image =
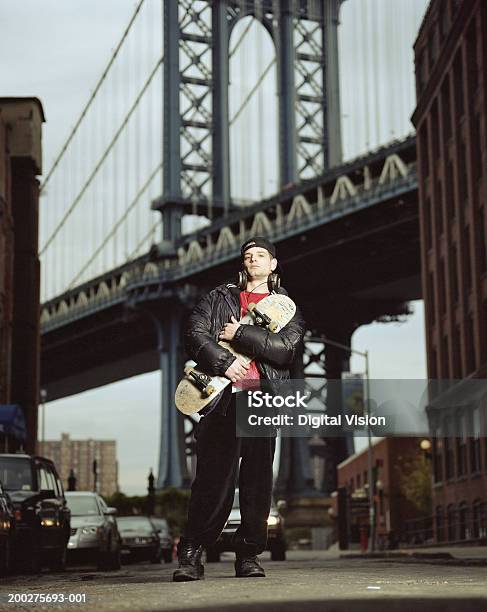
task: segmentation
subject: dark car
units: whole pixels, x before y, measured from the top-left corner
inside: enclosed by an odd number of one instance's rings
[[[160,542],[161,553],[162,557],[166,563],[171,563],[172,561],[174,542],[170,532],[170,530],[167,522],[165,518],[151,517],[151,521],[155,526],[159,536]]]
[[[13,542],[15,531],[15,524],[14,509],[8,493],[4,489],[0,481],[0,576],[8,574],[11,568],[11,558],[13,550]]]
[[[236,488],[232,509],[226,524],[217,542],[206,550],[206,557],[208,562],[215,562],[219,561],[221,552],[234,550],[233,541],[233,537],[241,521],[240,513],[239,490]],[[267,522],[268,527],[267,550],[270,550],[272,560],[277,561],[285,560],[286,556],[286,545],[284,533],[284,522],[276,504],[273,501]]]
[[[120,568],[121,544],[121,537],[119,533],[116,518],[117,510],[108,506],[100,495],[93,492],[85,491],[83,492],[67,492],[66,497],[71,513],[71,531],[68,546],[68,555],[72,559],[96,561],[97,568],[101,570],[115,570]]]
[[[23,563],[29,571],[38,572],[45,563],[52,569],[64,570],[66,563],[66,548],[70,533],[70,512],[65,499],[63,486],[53,462],[43,457],[20,454],[0,454],[0,479],[13,504],[15,516],[14,556],[16,561]]]
[[[117,519],[118,526],[122,539],[122,558],[129,557],[140,560],[145,559],[149,560],[153,563],[161,563],[161,557],[160,539],[156,528],[148,518],[143,516],[126,516]]]

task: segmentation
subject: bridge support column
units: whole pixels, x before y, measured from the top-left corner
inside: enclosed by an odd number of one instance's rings
[[[138,307],[153,320],[157,335],[157,346],[161,376],[161,410],[159,456],[157,483],[157,490],[172,486],[180,488],[189,486],[190,480],[186,463],[184,443],[184,418],[176,409],[174,403],[174,395],[182,370],[182,343],[181,339],[182,325],[181,311],[177,304],[171,304],[163,313],[157,312],[157,314],[145,307]]]
[[[296,106],[295,72],[294,53],[295,53],[293,36],[294,32],[294,18],[291,0],[282,0],[280,7],[279,22],[276,40],[276,55],[278,67],[277,75],[278,81],[279,123],[279,181],[281,187],[298,179],[297,159]]]
[[[341,380],[342,372],[349,371],[350,365],[350,351],[331,345],[325,344],[325,369],[327,381],[326,411],[329,416],[343,415]],[[337,489],[337,471],[336,466],[354,452],[352,434],[344,434],[340,437],[326,438],[325,471],[323,482],[323,492],[328,496]],[[356,325],[347,326],[343,321],[336,325],[331,325],[324,335],[329,339],[346,346],[351,346],[351,338]]]
[[[182,370],[181,321],[180,312],[171,312],[169,317],[163,321],[163,341],[161,346],[161,337],[159,337],[158,349],[160,356],[161,380],[161,419],[159,464],[157,488],[162,489],[170,486],[179,487],[189,486],[189,475],[187,470],[184,443],[184,418],[176,409],[174,403],[174,395]]]
[[[288,437],[282,437],[280,441],[280,451],[279,470],[275,485],[276,496],[288,498],[297,497],[314,497],[319,494],[314,487],[311,471],[309,448],[307,438],[298,437],[294,438]],[[302,350],[292,366],[291,375],[291,379],[303,379],[304,375],[303,358],[303,352]]]

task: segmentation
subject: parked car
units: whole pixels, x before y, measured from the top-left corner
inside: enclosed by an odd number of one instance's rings
[[[120,569],[121,543],[121,537],[119,533],[116,518],[117,510],[107,505],[101,496],[93,492],[85,491],[81,492],[67,492],[66,497],[68,506],[71,512],[71,525],[70,538],[68,544],[68,554],[70,559],[95,560],[99,570],[113,570]]]
[[[155,526],[159,536],[160,541],[161,555],[165,562],[166,563],[171,563],[172,559],[174,544],[173,538],[172,538],[167,521],[163,518],[151,517],[151,521]]]
[[[8,574],[11,568],[11,561],[13,550],[13,543],[15,532],[15,521],[13,505],[8,494],[4,489],[0,481],[0,577]]]
[[[42,457],[23,454],[0,454],[0,479],[13,504],[15,517],[14,552],[15,560],[24,564],[30,572],[38,572],[44,564],[55,570],[64,570],[66,563],[66,548],[70,533],[70,512],[67,506],[62,483],[54,464],[51,460]]]
[[[234,550],[233,539],[235,533],[241,522],[240,511],[239,490],[236,489],[233,505],[227,522],[217,542],[213,546],[206,548],[206,557],[208,562],[219,562],[221,552]],[[284,533],[284,521],[276,505],[273,501],[269,516],[267,520],[268,526],[267,550],[270,550],[272,560],[277,561],[285,560],[286,556],[286,545]]]
[[[161,555],[160,540],[156,528],[148,518],[143,516],[126,516],[117,519],[118,526],[122,539],[122,554],[123,558],[129,556],[135,559],[147,559],[154,563],[161,563]]]

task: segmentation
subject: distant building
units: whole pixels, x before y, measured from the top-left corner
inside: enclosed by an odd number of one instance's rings
[[[72,469],[76,478],[76,490],[80,491],[84,490],[91,491],[95,490],[95,476],[93,470],[93,461],[97,461],[97,477],[96,490],[103,496],[110,496],[119,490],[118,483],[118,465],[116,455],[116,440],[70,440],[69,434],[63,433],[60,441],[51,441],[39,442],[39,454],[53,460],[59,472],[66,490],[68,489],[68,478]]]
[[[407,462],[421,457],[420,438],[409,438],[389,437],[380,439],[373,444],[373,468],[376,536],[379,547],[384,548],[388,547],[392,539],[406,543],[409,539],[408,526],[414,530],[418,527],[411,523],[421,517],[421,512],[405,497],[401,482]],[[368,468],[368,450],[367,448],[343,460],[337,467],[338,473],[338,489],[345,490],[348,499],[347,512],[350,525],[349,536],[352,542],[358,543],[360,526],[369,526],[368,507],[368,489],[369,485]],[[334,500],[334,514],[340,522],[339,509],[336,504],[336,494]],[[362,510],[357,512],[353,502],[362,500]]]
[[[413,117],[417,132],[418,173],[423,287],[425,305],[428,378],[444,380],[487,379],[487,62],[487,2],[483,0],[432,0],[427,11],[414,46],[416,73],[417,105]],[[487,439],[480,434],[487,428],[487,394],[476,397],[465,395],[462,407],[446,407],[443,394],[429,412],[432,430],[434,476],[433,495],[436,541],[466,541],[487,537]]]

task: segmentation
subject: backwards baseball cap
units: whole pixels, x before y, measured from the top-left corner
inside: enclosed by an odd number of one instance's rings
[[[249,249],[253,247],[260,247],[266,249],[271,255],[274,259],[276,256],[276,249],[274,245],[264,237],[257,236],[252,238],[248,240],[242,245],[241,250],[241,254],[243,258],[245,252]]]

